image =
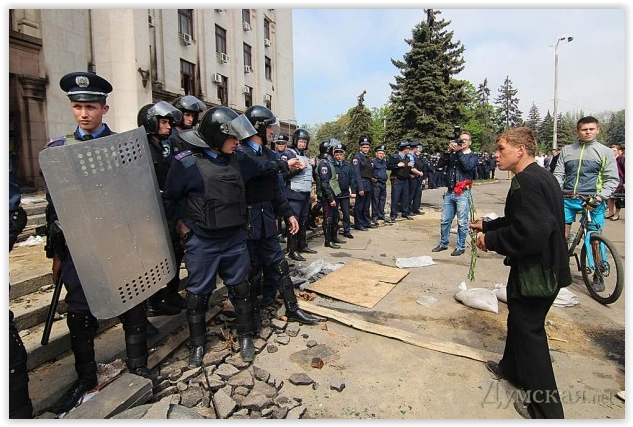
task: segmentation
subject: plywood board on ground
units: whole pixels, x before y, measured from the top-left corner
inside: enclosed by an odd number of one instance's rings
[[[397,285],[410,271],[360,260],[354,260],[310,285],[308,290],[366,308],[372,308]]]

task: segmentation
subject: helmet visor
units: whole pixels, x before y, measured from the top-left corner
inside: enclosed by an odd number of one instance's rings
[[[235,137],[240,140],[246,139],[253,135],[257,134],[257,132],[246,116],[244,114],[240,114],[240,115],[229,122],[222,124],[220,127],[221,132]]]
[[[165,101],[159,101],[151,107],[148,111],[148,117],[165,117],[173,119],[173,121],[177,123],[181,121],[183,116],[182,112],[170,104]]]
[[[280,124],[278,120],[276,118],[275,122],[271,123],[272,124],[267,125],[266,129],[267,135],[271,135],[272,136],[268,137],[268,142],[271,143],[275,142],[279,138],[280,132]],[[270,134],[269,130],[271,130],[272,128],[272,134]]]

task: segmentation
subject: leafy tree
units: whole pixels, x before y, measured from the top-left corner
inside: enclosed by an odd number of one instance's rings
[[[350,153],[356,153],[359,149],[358,140],[363,136],[369,136],[373,141],[374,137],[371,132],[372,128],[372,119],[371,112],[364,104],[364,96],[366,91],[363,92],[358,98],[358,105],[348,111],[349,121],[347,124],[346,141],[347,149],[346,156]]]
[[[498,89],[499,95],[495,100],[496,105],[498,108],[498,112],[502,120],[503,131],[513,127],[520,126],[523,122],[521,117],[523,113],[518,109],[519,100],[516,96],[519,90],[513,88],[511,79],[507,76],[502,86]]]
[[[563,115],[559,115],[558,119],[557,132],[557,145],[560,147],[573,143],[577,140],[577,136],[575,133],[577,119],[570,113]],[[548,149],[551,149],[551,144],[547,144]]]
[[[551,149],[553,140],[553,119],[551,114],[549,110],[548,110],[546,115],[543,119],[537,133],[537,137],[539,144],[545,144],[547,150]]]
[[[529,111],[528,115],[528,119],[525,123],[525,126],[530,128],[536,136],[538,133],[541,121],[539,111],[535,104],[533,103]]]
[[[387,118],[386,139],[395,141],[406,139],[422,140],[435,151],[446,144],[447,136],[452,134],[452,127],[464,120],[460,107],[464,105],[466,99],[463,82],[450,78],[463,70],[464,61],[462,57],[464,49],[460,41],[453,41],[454,32],[446,30],[450,22],[439,18],[440,11],[426,9],[427,19],[417,24],[412,31],[412,37],[405,40],[412,49],[404,55],[403,60],[392,60],[393,65],[401,71],[395,78],[395,84],[390,84],[392,91],[389,102],[389,114]]]
[[[481,131],[478,136],[479,144],[474,147],[482,151],[494,151],[496,136],[496,130],[493,122],[494,112],[494,108],[490,103],[490,90],[488,86],[487,78],[485,78],[482,84],[479,85],[477,91],[477,99],[478,103],[475,112],[475,119],[481,127]],[[475,129],[469,125],[469,129],[475,133]]]

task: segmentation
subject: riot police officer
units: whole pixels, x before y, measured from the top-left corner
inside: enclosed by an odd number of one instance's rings
[[[340,249],[339,243],[345,243],[337,238],[338,223],[339,219],[337,198],[341,193],[333,157],[334,149],[342,150],[342,144],[338,139],[331,138],[320,143],[319,148],[321,156],[326,156],[318,162],[318,181],[320,189],[320,198],[323,211],[323,216],[324,220],[322,225],[325,241],[324,246],[335,249]]]
[[[176,151],[177,152],[183,151],[188,148],[178,136],[181,131],[194,128],[197,126],[200,114],[206,110],[206,106],[203,101],[192,95],[187,95],[176,98],[173,102],[172,105],[182,113],[181,119],[177,121],[172,127],[171,134],[169,141]]]
[[[9,310],[9,419],[29,419],[33,417],[33,409],[31,400],[29,396],[27,365],[27,353],[15,324],[13,311]],[[27,221],[26,211],[20,206],[21,200],[21,193],[11,160],[9,162],[9,251],[11,251],[18,236],[25,226]]]
[[[280,160],[287,161],[292,154],[288,147],[290,140],[289,135],[282,133],[278,137],[274,144],[275,146],[274,153],[277,159]],[[283,216],[280,212],[276,212],[278,236],[280,243],[286,243],[287,239],[286,238],[287,230]],[[285,180],[283,174],[279,173],[280,188],[285,188]]]
[[[137,126],[143,126],[147,134],[150,151],[160,191],[163,192],[168,170],[173,161],[176,150],[169,138],[175,125],[183,120],[181,111],[165,101],[160,101],[154,104],[149,104],[142,107],[137,114]],[[186,308],[186,301],[179,293],[180,280],[179,267],[182,261],[184,253],[175,230],[175,224],[171,224],[170,231],[177,269],[175,277],[163,288],[147,300],[147,315],[150,317],[164,315],[175,315],[180,313],[181,309]]]
[[[387,169],[391,171],[390,180],[391,178],[391,205],[390,218],[393,222],[397,218],[398,204],[401,204],[402,214],[402,218],[412,219],[409,215],[409,178],[411,166],[411,161],[408,155],[410,148],[410,142],[406,141],[401,141],[398,145],[398,152],[389,157],[387,164]]]
[[[411,166],[409,182],[409,208],[411,216],[418,215],[422,215],[425,213],[420,210],[422,193],[422,186],[424,163],[420,154],[420,149],[421,143],[413,140],[410,144],[411,148],[410,149],[409,156],[411,160]]]
[[[91,313],[69,250],[65,242],[63,231],[58,227],[57,215],[50,195],[47,190],[48,205],[46,210],[47,228],[46,256],[53,259],[53,279],[56,283],[60,275],[67,292],[65,300],[68,307],[67,323],[70,334],[70,344],[75,360],[75,368],[78,378],[69,390],[53,405],[52,412],[59,414],[66,412],[73,408],[85,393],[97,386],[97,366],[95,358],[94,340],[98,326],[97,320]],[[85,72],[73,72],[62,77],[59,84],[70,100],[72,111],[78,125],[71,135],[55,139],[48,143],[47,147],[59,146],[90,139],[103,137],[114,134],[103,121],[103,116],[110,110],[105,99],[113,89],[109,82],[96,74]],[[147,318],[143,304],[139,304],[120,316],[123,326],[126,348],[126,364],[130,372],[148,378],[155,378],[147,367],[148,353],[146,341]]]
[[[334,162],[333,162],[340,191],[339,195],[336,198],[342,217],[343,235],[348,238],[352,239],[355,237],[351,234],[350,211],[351,200],[357,197],[357,188],[358,176],[352,165],[344,159],[346,147],[343,143],[330,146]],[[338,220],[335,220],[335,231],[334,235],[338,236]]]
[[[247,243],[251,265],[249,277],[255,310],[258,317],[258,295],[269,296],[272,289],[274,297],[275,284],[278,283],[280,293],[284,301],[287,319],[311,324],[317,320],[299,308],[289,270],[289,266],[279,242],[275,222],[275,211],[281,212],[289,226],[288,239],[293,239],[299,228],[299,225],[291,207],[278,184],[277,177],[263,176],[246,182],[246,199],[249,211],[250,224]],[[259,162],[272,160],[276,157],[266,143],[274,143],[279,133],[279,123],[271,110],[264,106],[256,105],[246,110],[245,115],[258,133],[241,141],[243,152]],[[306,164],[301,164],[301,171],[306,168]],[[298,158],[294,162],[302,160]]]
[[[189,358],[189,366],[193,368],[201,366],[207,340],[205,315],[210,295],[216,287],[216,274],[220,276],[228,290],[230,299],[235,309],[236,325],[242,360],[254,361],[255,351],[252,338],[256,331],[255,318],[248,279],[250,266],[250,260],[247,245],[247,211],[245,182],[256,176],[267,175],[276,176],[279,167],[288,167],[290,163],[271,161],[259,161],[236,150],[239,140],[245,140],[257,133],[247,118],[226,107],[220,106],[207,110],[202,116],[198,130],[183,131],[179,134],[193,149],[177,154],[168,174],[163,197],[167,219],[177,222],[177,227],[185,252],[184,262],[188,271],[187,290],[187,319],[189,324],[191,352]]]
[[[308,147],[310,140],[310,135],[305,129],[299,128],[293,133],[292,142],[289,149],[289,158],[297,158],[306,166],[297,172],[290,172],[286,178],[285,191],[285,195],[289,202],[295,216],[298,220],[299,224],[299,230],[297,234],[288,236],[288,254],[291,259],[298,261],[305,261],[305,258],[299,253],[308,253],[313,254],[317,252],[307,246],[307,226],[310,207],[310,201],[313,182],[313,171],[315,164],[315,160],[308,157]]]

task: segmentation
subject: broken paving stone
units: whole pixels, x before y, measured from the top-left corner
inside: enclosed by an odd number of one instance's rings
[[[193,408],[191,409],[206,419],[216,419],[217,417],[213,408],[207,406],[205,407],[199,407],[201,406]]]
[[[227,356],[231,355],[231,351],[228,349],[224,349],[220,351],[212,351],[205,354],[203,358],[203,362],[206,367],[213,366],[217,366],[223,363]]]
[[[158,401],[167,396],[174,395],[172,394],[178,393],[178,388],[175,386],[170,386],[152,396],[155,401]]]
[[[286,328],[287,324],[287,322],[277,319],[272,319],[271,322],[271,326],[276,329],[280,330],[284,330]]]
[[[324,366],[324,364],[323,360],[319,357],[314,357],[312,360],[311,365],[313,368],[320,369]]]
[[[274,398],[278,395],[278,390],[274,387],[264,382],[260,381],[256,381],[254,386],[252,390],[252,393],[257,393],[262,394],[269,398]]]
[[[214,373],[224,380],[226,380],[239,372],[239,368],[238,370],[235,366],[226,363],[219,366]]]
[[[189,387],[187,383],[182,382],[178,382],[176,385],[176,386],[181,393],[187,389]]]
[[[223,380],[217,375],[213,374],[215,375],[210,375],[208,378],[209,386],[212,391],[217,391],[217,390],[222,388],[225,384]]]
[[[248,410],[246,409],[242,409],[240,410],[235,412],[231,417],[233,419],[248,419]]]
[[[322,359],[325,364],[329,364],[339,358],[338,354],[334,353],[324,344],[318,344],[318,345],[294,353],[290,356],[290,360],[300,365],[304,370],[308,371],[312,369],[311,363],[313,358],[318,357]]]
[[[272,334],[272,329],[269,327],[262,327],[262,328],[259,334],[259,337],[264,340],[268,340],[269,338]]]
[[[279,407],[274,409],[272,413],[271,418],[276,419],[285,419],[290,409],[286,407]]]
[[[286,419],[301,419],[305,413],[307,409],[303,406],[298,406],[298,407],[291,409],[288,413],[286,417]]]
[[[261,412],[261,416],[266,418],[270,417],[273,413],[275,409],[274,407],[267,407],[269,408],[264,408]]]
[[[283,387],[284,381],[278,378],[273,377],[271,376],[266,383],[271,386],[275,388],[276,390],[280,390]]]
[[[338,378],[332,378],[330,382],[330,389],[335,390],[339,392],[341,392],[345,387],[346,386],[342,379]]]
[[[233,390],[232,397],[236,398],[235,397],[235,395],[239,395],[244,396],[248,395],[250,391],[249,388],[242,386],[238,386]]]
[[[183,372],[178,381],[181,382],[186,382],[191,378],[195,377],[197,375],[201,372],[201,368],[199,367],[197,368],[191,369],[184,372]]]
[[[254,381],[252,373],[248,370],[244,370],[230,378],[227,383],[229,385],[235,387],[245,387],[250,389],[254,386]]]
[[[300,330],[300,325],[296,323],[291,323],[286,327],[285,332],[286,334],[291,337],[296,337],[298,334]]]
[[[319,386],[320,385],[316,382],[315,381],[312,385],[312,389],[315,390],[317,390]]]
[[[224,419],[229,417],[237,407],[236,401],[223,389],[219,389],[214,395],[214,401],[218,412],[217,414],[219,418]]]
[[[275,338],[275,342],[281,345],[286,345],[290,342],[290,338],[289,336],[284,334],[280,334]]]
[[[273,404],[273,399],[264,395],[260,393],[254,393],[252,392],[241,401],[241,406],[248,409],[256,410],[260,410]]]
[[[318,344],[315,340],[311,340],[306,343],[306,345],[309,349],[310,348],[317,346]]]
[[[264,340],[260,338],[257,338],[253,339],[253,344],[257,352],[261,352],[265,347],[267,345],[267,341]]]
[[[313,383],[314,381],[311,377],[304,373],[295,373],[290,375],[289,380],[292,384],[297,385],[309,385]]]
[[[302,334],[302,336],[301,334],[302,338],[307,339],[309,338],[309,335],[307,334]]]
[[[278,347],[274,345],[268,345],[266,348],[269,354],[270,353],[274,353],[278,351]]]
[[[253,374],[254,376],[257,380],[267,382],[270,377],[270,373],[267,371],[257,366],[253,366]]]
[[[182,393],[181,394],[181,399],[180,404],[188,408],[192,408],[201,402],[202,398],[205,396],[205,392],[202,388],[198,387],[191,387]]]
[[[225,363],[232,365],[238,369],[243,369],[247,368],[250,364],[250,362],[246,362],[241,358],[240,354],[236,353],[231,356],[225,360]]]

